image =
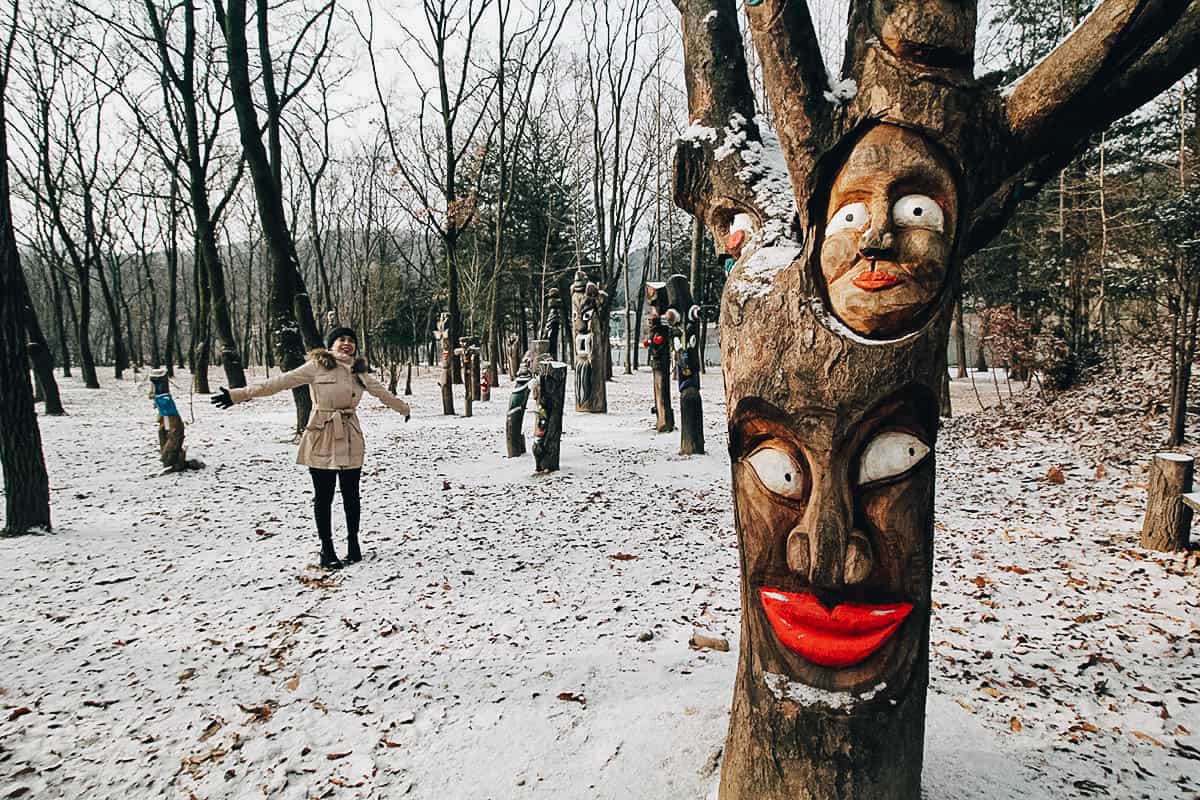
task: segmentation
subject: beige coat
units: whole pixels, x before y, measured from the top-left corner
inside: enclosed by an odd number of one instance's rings
[[[297,463],[320,469],[358,469],[363,465],[364,439],[356,410],[364,391],[369,392],[393,410],[406,415],[410,414],[410,405],[389,392],[362,364],[349,357],[324,350],[313,350],[303,366],[250,387],[230,390],[230,395],[235,403],[268,396],[309,384],[313,403],[312,411],[300,442]],[[353,371],[357,362],[364,371]]]

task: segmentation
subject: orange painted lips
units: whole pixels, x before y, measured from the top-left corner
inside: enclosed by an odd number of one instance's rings
[[[857,287],[865,291],[872,292],[884,290],[903,283],[903,279],[885,272],[875,271],[869,271],[861,274],[851,281]]]
[[[760,599],[768,621],[781,643],[808,661],[825,667],[836,668],[846,667],[863,661],[889,640],[912,610],[912,604],[906,602],[875,605],[848,603],[839,604],[830,611],[810,593],[787,592],[764,586],[760,591]]]

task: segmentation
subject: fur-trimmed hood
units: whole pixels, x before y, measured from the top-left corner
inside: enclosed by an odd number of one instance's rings
[[[332,369],[338,365],[338,358],[332,351],[322,348],[316,348],[308,352],[308,359],[317,363],[325,369]],[[364,358],[358,357],[352,362],[351,371],[355,374],[368,372],[368,366]]]

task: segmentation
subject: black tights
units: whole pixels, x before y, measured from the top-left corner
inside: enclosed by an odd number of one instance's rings
[[[360,468],[335,470],[310,468],[314,490],[313,509],[319,536],[323,540],[332,537],[331,516],[331,508],[336,483],[340,482],[340,486],[348,533],[356,536],[359,530],[360,508],[359,478],[361,472]]]

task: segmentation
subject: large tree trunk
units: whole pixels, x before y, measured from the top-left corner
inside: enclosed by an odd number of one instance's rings
[[[967,356],[966,337],[963,316],[963,302],[961,296],[955,305],[954,328],[954,333],[956,349],[956,377],[965,379],[968,375],[967,364]]]
[[[806,2],[765,0],[744,8],[779,139],[756,116],[733,0],[675,0],[682,13],[690,134],[676,149],[673,195],[723,242],[735,213],[751,215],[756,235],[729,277],[720,317],[735,517],[741,560],[742,633],[737,681],[721,775],[721,800],[915,800],[919,797],[928,670],[935,446],[949,332],[963,259],[998,235],[1021,200],[1064,167],[1095,131],[1145,102],[1200,62],[1200,2],[1106,0],[1052,53],[1005,91],[974,79],[975,1],[854,0],[841,82],[825,68]]]
[[[8,165],[5,89],[0,84],[0,458],[5,490],[5,519],[0,533],[11,535],[51,529],[48,480],[25,347],[25,284],[12,221]]]
[[[283,205],[282,190],[262,140],[250,81],[246,35],[246,0],[229,0],[227,14],[220,0],[214,0],[214,7],[225,36],[231,98],[237,119],[243,151],[252,179],[261,228],[267,245],[273,279],[269,308],[270,331],[276,364],[287,372],[304,364],[306,348],[319,348],[323,344],[311,312],[311,305],[302,301],[307,295]],[[293,390],[297,411],[296,432],[306,426],[312,401],[306,386]],[[274,137],[276,126],[269,126]],[[267,22],[260,18],[260,27]],[[297,317],[297,305],[301,312]]]

